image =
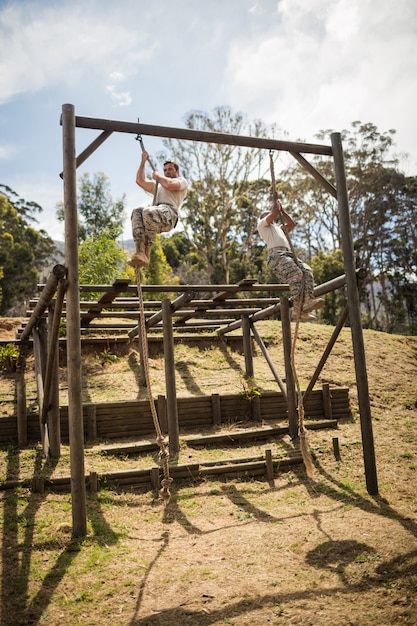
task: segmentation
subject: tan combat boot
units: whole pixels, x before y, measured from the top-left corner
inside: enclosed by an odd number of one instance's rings
[[[145,244],[142,240],[136,243],[136,252],[132,256],[127,262],[127,264],[133,267],[141,267],[149,265],[149,256],[145,248]]]
[[[315,298],[313,294],[306,294],[303,304],[303,309],[302,309],[304,313],[308,313],[318,309],[322,307],[324,304],[324,299],[320,298]]]

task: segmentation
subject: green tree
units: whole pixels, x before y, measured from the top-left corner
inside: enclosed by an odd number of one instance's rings
[[[53,254],[57,252],[53,241],[44,230],[37,230],[28,221],[37,222],[33,213],[42,211],[41,207],[35,203],[26,201],[18,196],[15,192],[5,185],[0,185],[0,247],[0,314],[19,315],[24,315],[27,300],[35,293],[40,271],[44,268],[47,260],[52,258]]]
[[[363,267],[367,271],[366,288],[361,293],[362,301],[366,311],[364,318],[370,327],[392,330],[403,324],[404,308],[414,306],[410,299],[411,289],[407,288],[407,297],[403,293],[403,286],[417,283],[415,252],[416,248],[415,221],[416,187],[414,179],[409,179],[400,171],[398,158],[392,156],[395,131],[380,133],[374,124],[354,122],[351,129],[342,132],[342,137],[352,230],[357,266]],[[293,166],[282,173],[285,201],[289,203],[297,222],[297,228],[294,232],[294,242],[305,242],[310,259],[321,250],[325,253],[331,253],[341,247],[341,236],[337,204],[336,200],[307,172],[298,166]],[[313,156],[312,162],[318,171],[334,184],[335,180],[332,159]],[[328,137],[332,131],[318,132],[318,140]]]
[[[96,236],[85,239],[79,246],[79,279],[81,284],[111,284],[116,278],[126,276],[126,257],[125,253],[115,240],[109,236],[107,232],[102,232]]]
[[[175,276],[180,284],[201,284],[209,282],[210,278],[203,258],[194,247],[184,231],[178,231],[170,235],[161,238],[161,243],[166,259],[173,271]]]
[[[144,284],[155,285],[166,285],[177,284],[179,283],[179,279],[173,275],[173,269],[167,261],[162,243],[164,239],[161,235],[157,235],[154,242],[151,250],[150,261],[149,265],[142,270],[144,282]],[[166,292],[156,292],[154,293],[146,294],[146,300],[159,300],[165,297],[170,297],[173,295]]]
[[[251,273],[257,267],[252,262],[254,255],[253,234],[256,227],[256,216],[267,201],[267,185],[263,180],[268,170],[268,153],[264,150],[237,146],[168,140],[163,143],[173,158],[179,162],[182,171],[191,183],[188,195],[181,213],[180,220],[195,255],[196,266],[204,267],[211,283],[227,283],[243,272],[239,270],[239,264]],[[241,113],[234,114],[229,107],[217,107],[211,116],[204,112],[196,111],[189,113],[186,118],[186,127],[195,130],[214,131],[236,135],[263,136],[274,135],[274,128],[268,130],[260,121],[249,123]]]
[[[321,251],[312,259],[311,266],[316,284],[322,284],[344,274],[344,269],[342,251],[339,249],[332,253],[326,254]],[[325,304],[319,312],[320,318],[328,324],[335,325],[346,304],[346,299],[345,290],[342,289],[337,291],[333,291],[324,295]]]
[[[165,255],[165,257],[170,266],[173,270],[177,270],[183,261],[191,252],[193,248],[189,240],[184,231],[177,231],[167,236],[161,238],[161,245]]]
[[[98,236],[105,231],[110,238],[117,239],[123,231],[123,224],[125,216],[124,210],[125,206],[125,194],[121,199],[114,201],[111,195],[109,178],[102,172],[96,172],[90,180],[90,173],[85,173],[78,179],[78,212],[79,216],[78,231],[79,242],[81,242],[89,238]],[[60,221],[64,221],[64,210],[62,202],[57,204],[57,216]]]

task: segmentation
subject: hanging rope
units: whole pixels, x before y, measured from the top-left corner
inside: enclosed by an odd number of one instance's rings
[[[139,301],[139,306],[140,320],[139,320],[144,370],[149,402],[154,425],[156,433],[156,438],[159,448],[159,457],[163,470],[164,477],[161,483],[162,487],[160,491],[161,496],[165,504],[168,504],[170,497],[170,487],[172,480],[169,474],[169,455],[168,446],[165,444],[152,394],[149,372],[149,364],[148,349],[145,320],[143,297],[140,275],[140,267],[135,267],[137,289]]]
[[[142,135],[138,133],[135,139],[139,141],[142,152],[146,152],[144,145],[143,138],[142,140]],[[155,181],[155,186],[153,198],[153,203],[151,204],[155,205],[156,203],[156,199],[158,187],[158,181]],[[155,166],[151,160],[148,155],[148,162],[153,172],[157,171],[156,170]],[[139,117],[138,119],[138,124],[139,122]]]
[[[149,373],[149,366],[148,347],[146,329],[142,287],[139,267],[135,267],[136,283],[139,302],[139,317],[140,337],[142,348],[143,365],[148,396],[152,417],[156,434],[156,440],[159,447],[159,459],[163,469],[164,478],[161,483],[161,487],[160,494],[165,504],[168,504],[171,496],[170,491],[170,487],[172,480],[169,474],[169,452],[163,436],[153,398]],[[143,153],[145,150],[142,137],[139,133],[136,137],[140,144]],[[158,185],[156,180],[153,203],[155,204],[156,196]],[[153,171],[155,171],[155,167],[148,156],[148,161]]]
[[[305,276],[304,269],[296,254],[288,231],[286,227],[285,220],[281,210],[279,210],[279,214],[283,229],[285,234],[292,254],[297,264],[302,271],[302,282],[300,296],[300,305],[297,314],[294,335],[291,346],[291,352],[290,359],[296,388],[298,413],[298,433],[300,440],[300,447],[306,471],[308,477],[312,479],[314,472],[314,467],[309,448],[307,433],[304,424],[304,410],[303,395],[301,391],[295,364],[295,349],[304,300],[305,294]],[[277,200],[276,183],[273,156],[272,150],[270,150],[271,191],[274,204]]]

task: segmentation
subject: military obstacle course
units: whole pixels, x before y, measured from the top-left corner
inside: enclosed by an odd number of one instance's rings
[[[56,300],[59,310],[65,297],[66,341],[68,380],[68,427],[71,461],[71,485],[74,538],[86,535],[86,479],[84,469],[84,425],[81,386],[81,331],[100,315],[90,307],[83,319],[81,313],[80,288],[78,274],[78,222],[76,188],[76,169],[115,132],[230,145],[236,145],[288,152],[337,200],[341,230],[345,273],[342,280],[346,287],[348,304],[339,321],[308,388],[304,392],[304,400],[313,390],[315,377],[321,369],[348,315],[351,331],[358,395],[367,489],[371,495],[377,495],[378,491],[367,373],[358,294],[358,274],[355,266],[341,137],[339,132],[331,134],[331,145],[321,145],[253,137],[246,137],[186,129],[178,129],[141,124],[76,116],[74,106],[66,103],[62,108],[64,205],[65,233],[65,277],[52,278],[58,293]],[[251,332],[262,349],[262,340],[254,325],[257,320],[270,314],[275,306],[274,314],[279,310],[281,319],[286,373],[285,384],[280,392],[286,395],[290,436],[296,436],[297,422],[297,399],[294,390],[294,379],[290,361],[290,312],[288,299],[282,294],[279,301],[256,311],[246,311],[237,319],[227,318],[227,323],[217,328],[217,334],[226,335],[235,328],[241,328],[247,375],[251,374]],[[163,326],[163,342],[166,361],[166,396],[169,437],[174,453],[177,439],[175,414],[176,400],[173,362],[174,327],[179,325],[177,317],[182,311],[182,324],[186,326],[185,320],[197,317],[198,303],[192,311],[183,310],[185,302],[193,300],[183,287],[179,300],[172,302],[167,298],[162,300],[160,310],[152,313],[160,317],[157,323]],[[50,449],[58,442],[48,417],[58,405],[53,381],[56,377],[54,363],[57,358],[58,342],[55,336],[62,310],[51,316],[51,340],[47,348],[45,383],[42,387],[44,394],[40,419],[44,437],[47,432]],[[327,181],[308,161],[303,154],[319,154],[333,158],[336,186]],[[77,128],[98,130],[102,133],[76,157],[75,137]],[[42,316],[41,305],[21,337],[22,347]],[[211,293],[219,293],[220,286],[211,286]],[[41,345],[40,337],[35,340],[36,329],[33,343]],[[242,286],[234,286],[236,294]],[[282,286],[283,294],[289,286]],[[315,295],[323,294],[316,288]],[[274,291],[269,284],[267,292]],[[98,309],[104,303],[97,301]],[[225,286],[224,293],[232,286]]]

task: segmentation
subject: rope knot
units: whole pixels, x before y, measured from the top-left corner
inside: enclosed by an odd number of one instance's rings
[[[169,503],[171,495],[170,488],[171,483],[173,482],[173,478],[167,477],[169,478],[165,478],[161,481],[162,489],[161,487],[160,492],[161,498],[163,499],[165,506]]]

